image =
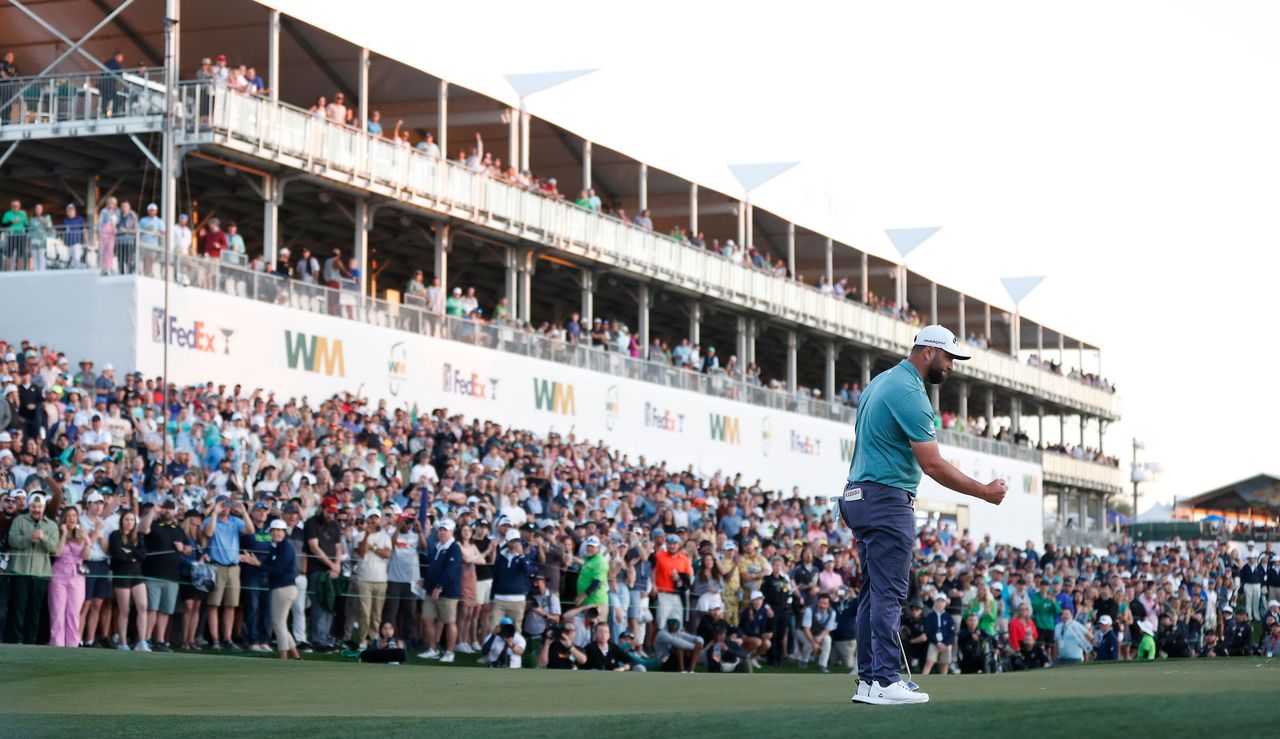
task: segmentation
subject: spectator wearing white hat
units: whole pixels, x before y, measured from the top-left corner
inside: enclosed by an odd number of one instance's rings
[[[367,510],[365,520],[365,530],[358,535],[355,553],[360,559],[355,572],[357,580],[357,592],[360,603],[359,630],[358,638],[362,646],[378,637],[382,621],[382,612],[387,590],[388,567],[392,552],[391,537],[382,529],[380,512],[376,508]]]
[[[522,624],[529,587],[529,581],[527,564],[520,532],[513,528],[506,530],[504,543],[495,559],[492,591],[493,599],[490,621],[490,629],[500,623],[504,617],[510,619],[513,624]]]
[[[453,651],[458,634],[457,624],[458,604],[461,594],[463,559],[461,549],[453,536],[456,526],[453,520],[445,518],[437,524],[434,547],[429,544],[429,551],[423,553],[423,586],[427,596],[424,600],[422,614],[424,638],[428,648],[418,656],[424,659],[439,659],[443,662],[454,662]],[[443,652],[437,650],[437,646],[443,647]]]
[[[575,602],[575,606],[590,608],[596,608],[602,618],[606,618],[609,604],[609,591],[608,584],[609,564],[608,559],[604,556],[602,543],[596,535],[590,535],[584,541],[585,557],[578,578],[578,592]]]
[[[1239,576],[1243,598],[1243,610],[1247,615],[1250,621],[1259,620],[1261,615],[1262,593],[1263,582],[1266,578],[1265,566],[1259,562],[1254,542],[1250,541],[1247,545],[1246,563],[1239,569]]]
[[[60,542],[58,526],[51,518],[45,515],[46,499],[44,495],[37,493],[30,496],[27,502],[27,511],[13,520],[8,537],[10,556],[8,572],[5,577],[11,578],[10,595],[5,640],[12,643],[36,644],[42,619],[46,611],[48,587],[52,573],[50,557],[59,550]]]
[[[1118,649],[1119,645],[1117,635],[1113,628],[1113,621],[1111,616],[1103,614],[1098,620],[1099,632],[1096,638],[1095,651],[1098,661],[1114,661],[1118,659]]]
[[[665,625],[668,619],[675,617],[684,623],[684,606],[681,595],[682,590],[692,581],[692,564],[688,556],[682,551],[680,536],[668,533],[665,540],[665,547],[655,553],[654,574],[654,584],[658,594],[656,623]]]
[[[265,557],[262,568],[266,575],[271,595],[271,620],[280,659],[286,660],[290,657],[298,660],[302,659],[287,623],[287,619],[297,595],[296,574],[298,569],[297,550],[287,539],[290,526],[282,519],[277,518],[267,527],[271,538],[271,548]]]

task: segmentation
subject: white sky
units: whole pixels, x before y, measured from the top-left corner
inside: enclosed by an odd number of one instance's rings
[[[1195,493],[1263,471],[1279,472],[1272,443],[1280,401],[1250,370],[1280,364],[1280,353],[1263,322],[1275,315],[1268,291],[1280,268],[1274,218],[1280,197],[1279,3],[1265,0],[1072,0],[886,0],[882,2],[747,2],[654,0],[641,5],[490,0],[481,13],[467,4],[432,5],[429,20],[387,26],[394,5],[406,21],[423,16],[422,3],[392,0],[378,7],[373,49],[411,48],[423,68],[490,94],[502,91],[501,74],[590,67],[599,72],[528,98],[529,110],[618,150],[733,193],[725,164],[798,160],[804,164],[753,194],[754,202],[880,255],[893,254],[883,228],[941,225],[943,230],[910,256],[911,269],[1008,307],[998,277],[1046,274],[1048,278],[1023,304],[1023,314],[1103,346],[1103,371],[1120,386],[1125,419],[1109,432],[1108,450],[1128,461],[1128,440],[1137,434],[1164,471],[1141,505]],[[352,29],[346,4],[300,0],[266,0],[313,23],[330,16]]]

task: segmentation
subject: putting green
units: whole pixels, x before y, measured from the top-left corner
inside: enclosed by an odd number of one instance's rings
[[[494,670],[442,665],[362,665],[329,660],[294,662],[231,656],[121,653],[103,650],[2,647],[0,655],[0,736],[84,734],[223,736],[248,733],[343,735],[373,731],[392,736],[454,730],[489,735],[514,731],[520,736],[627,735],[679,732],[719,735],[838,736],[882,730],[940,731],[1051,736],[1205,734],[1260,736],[1274,732],[1273,706],[1280,689],[1280,664],[1254,659],[1164,661],[1083,666],[994,676],[933,676],[919,681],[933,699],[925,706],[881,707],[849,703],[854,679],[839,674],[686,675]]]

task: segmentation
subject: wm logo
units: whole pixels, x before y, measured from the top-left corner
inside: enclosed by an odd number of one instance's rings
[[[573,385],[533,378],[536,409],[572,416],[576,415],[576,410]]]
[[[840,439],[840,450],[842,462],[848,463],[852,461],[854,450],[854,441],[851,439]]]
[[[287,361],[290,368],[332,376],[345,377],[345,369],[342,340],[330,340],[324,337],[310,336],[285,330]]]
[[[709,414],[710,424],[710,435],[713,440],[731,444],[740,444],[740,422],[738,418],[730,416],[724,416],[717,414]]]

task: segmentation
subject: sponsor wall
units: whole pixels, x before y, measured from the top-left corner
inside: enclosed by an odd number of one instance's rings
[[[169,343],[169,376],[175,383],[215,382],[276,391],[277,395],[321,397],[340,391],[356,392],[394,407],[426,409],[438,407],[543,433],[554,431],[605,443],[631,456],[705,474],[742,472],[748,482],[759,479],[764,486],[789,491],[795,486],[804,495],[831,496],[839,494],[853,449],[852,426],[629,379],[619,373],[604,373],[219,294],[193,288],[171,287],[168,322],[163,316],[163,284],[147,278],[119,278],[134,281],[137,291],[119,291],[90,302],[112,315],[111,333],[132,328],[134,354],[116,360],[120,366],[157,376],[162,370],[164,344]],[[946,491],[926,479],[921,489],[921,500],[968,505],[970,526],[978,536],[989,531],[1002,540],[1042,540],[1041,471],[1037,465],[945,446],[943,456],[983,481],[997,475],[1009,480],[1011,493],[999,509]]]

